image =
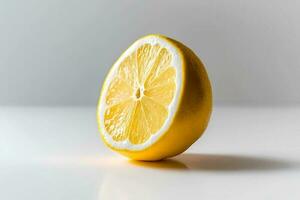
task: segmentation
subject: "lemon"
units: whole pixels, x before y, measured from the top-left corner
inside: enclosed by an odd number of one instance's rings
[[[99,101],[97,111],[97,118],[100,132],[103,140],[108,147],[132,159],[139,160],[158,160],[174,156],[183,152],[195,142],[202,134],[206,128],[210,118],[212,107],[212,94],[210,82],[204,66],[198,57],[188,48],[179,42],[161,35],[148,35],[138,40],[129,47],[121,56],[112,67],[104,82]]]

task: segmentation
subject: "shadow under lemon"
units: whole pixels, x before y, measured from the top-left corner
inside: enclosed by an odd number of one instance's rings
[[[158,169],[178,170],[205,171],[264,171],[279,170],[296,167],[298,164],[293,162],[276,158],[261,157],[255,156],[236,155],[216,154],[202,154],[190,153],[186,153],[178,156],[174,158],[164,160],[156,162],[140,161],[129,160],[128,162],[131,164],[142,167]]]

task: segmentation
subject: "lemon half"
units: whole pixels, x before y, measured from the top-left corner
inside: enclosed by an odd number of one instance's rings
[[[161,35],[149,35],[138,40],[129,47],[121,56],[112,67],[105,80],[102,89],[97,110],[97,118],[100,132],[103,140],[108,147],[130,158],[138,160],[158,160],[174,156],[184,151],[200,137],[206,128],[211,114],[212,106],[212,94],[210,82],[204,66],[198,57],[188,48],[182,44],[174,40]]]

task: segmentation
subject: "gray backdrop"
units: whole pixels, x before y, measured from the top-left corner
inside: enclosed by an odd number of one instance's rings
[[[220,103],[249,104],[287,104],[300,103],[300,1],[296,0],[275,1],[271,0],[261,0],[243,1],[233,0],[219,1],[215,0],[187,1],[174,0],[170,1],[146,1],[138,0],[134,1],[58,0],[0,0],[0,104],[5,105],[96,105],[103,78],[112,64],[122,52],[136,39],[150,33],[161,33],[181,41],[194,50],[202,59],[206,65],[213,85],[215,102]]]

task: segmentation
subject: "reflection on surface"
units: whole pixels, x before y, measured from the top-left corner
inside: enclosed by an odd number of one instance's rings
[[[119,163],[120,165],[119,169],[113,168],[106,171],[106,174],[100,185],[99,190],[99,200],[127,200],[137,200],[168,199],[171,193],[174,193],[174,188],[180,187],[185,182],[180,179],[186,174],[171,169],[182,169],[186,167],[182,164],[175,161],[164,161],[155,163],[135,162],[124,160],[123,164]],[[154,170],[150,170],[153,168]]]
[[[179,170],[188,169],[186,165],[182,162],[175,160],[171,159],[167,159],[165,160],[152,162],[142,161],[129,160],[128,162],[133,165],[134,165],[147,168],[161,169],[172,170]]]

